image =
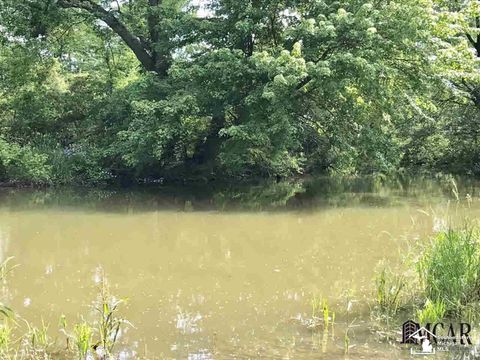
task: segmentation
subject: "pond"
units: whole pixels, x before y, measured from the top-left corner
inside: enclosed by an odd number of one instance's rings
[[[51,323],[52,336],[61,337],[56,328],[62,313],[70,323],[90,316],[99,274],[105,272],[114,295],[129,299],[120,313],[133,324],[123,332],[117,349],[124,358],[169,359],[293,359],[344,358],[347,328],[350,358],[405,358],[407,353],[398,345],[380,340],[370,319],[370,309],[375,299],[374,277],[380,262],[399,263],[412,242],[425,241],[439,227],[444,226],[458,214],[450,180],[315,179],[309,180],[251,185],[247,187],[223,186],[166,187],[161,185],[130,190],[116,189],[0,189],[0,259],[14,256],[13,262],[20,265],[12,273],[4,300],[24,318],[35,323]],[[335,312],[334,324],[328,332],[313,330],[307,325],[312,312],[311,300],[316,296],[326,299],[331,313]],[[479,215],[478,186],[473,182],[462,182],[458,187],[461,198],[469,194],[472,198],[468,208],[460,210],[473,219]]]

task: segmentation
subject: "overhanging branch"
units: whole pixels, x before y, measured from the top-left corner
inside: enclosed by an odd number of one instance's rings
[[[58,0],[58,5],[63,8],[74,8],[83,10],[89,13],[98,19],[106,23],[125,43],[133,52],[144,68],[148,71],[157,71],[154,59],[140,39],[129,31],[125,25],[112,13],[106,10],[101,6],[90,0]]]

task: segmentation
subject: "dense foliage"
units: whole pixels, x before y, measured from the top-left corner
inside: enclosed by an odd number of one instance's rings
[[[268,176],[282,177],[302,173],[330,172],[352,174],[388,173],[404,170],[420,170],[480,174],[480,78],[477,71],[480,52],[480,6],[477,1],[407,0],[376,1],[350,0],[218,0],[190,2],[185,0],[28,0],[0,0],[0,181],[30,183],[89,183],[138,180]]]

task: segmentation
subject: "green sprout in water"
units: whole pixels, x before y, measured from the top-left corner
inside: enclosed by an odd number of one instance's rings
[[[29,340],[31,348],[34,353],[44,353],[44,354],[48,352],[48,348],[53,345],[53,341],[50,338],[48,334],[49,328],[49,324],[46,324],[42,318],[42,322],[40,327],[36,327],[31,324],[25,320],[28,329],[27,336]]]
[[[85,322],[83,322],[74,326],[74,336],[79,360],[83,360],[86,359],[91,349],[93,333],[93,328]]]
[[[311,301],[312,311],[312,320],[318,320],[323,319],[323,325],[326,330],[332,321],[332,327],[335,317],[335,312],[330,312],[329,305],[327,299],[323,298],[319,296],[314,296]]]
[[[2,358],[8,358],[10,352],[11,336],[11,329],[7,322],[5,320],[4,322],[0,327],[0,354]]]
[[[127,299],[118,299],[111,295],[107,280],[103,274],[102,274],[100,282],[100,289],[99,300],[95,308],[96,311],[99,316],[97,323],[97,331],[99,335],[99,339],[93,346],[96,352],[100,352],[107,356],[112,354],[114,347],[118,340],[119,335],[123,326],[126,325],[132,326],[131,323],[124,319],[118,317],[119,306],[126,303]]]
[[[442,320],[445,314],[446,310],[446,306],[444,302],[440,301],[432,301],[428,299],[427,300],[423,309],[417,311],[417,315],[418,321],[422,324],[430,323],[434,323]]]
[[[405,280],[403,276],[398,276],[388,271],[384,267],[377,277],[376,282],[376,301],[379,308],[381,312],[387,315],[392,315],[396,314],[401,304],[401,299],[400,295],[405,286]]]

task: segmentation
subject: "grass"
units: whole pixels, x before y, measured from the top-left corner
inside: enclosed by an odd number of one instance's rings
[[[78,359],[81,360],[86,359],[89,355],[92,348],[92,344],[93,330],[91,326],[85,322],[81,322],[83,323],[76,324],[74,328],[74,335],[75,343],[77,351]]]
[[[417,309],[416,316],[420,324],[435,323],[440,321],[444,318],[446,311],[446,304],[442,301],[437,302],[427,299],[423,309]]]
[[[2,359],[7,359],[10,353],[12,334],[11,328],[8,323],[8,322],[3,321],[5,322],[0,326],[0,355]]]
[[[316,324],[323,319],[323,325],[324,329],[327,329],[329,325],[334,323],[335,319],[335,313],[330,311],[329,306],[327,299],[318,296],[314,296],[311,301],[312,313],[312,319]]]
[[[480,230],[474,225],[470,223],[458,229],[451,228],[438,233],[428,242],[413,248],[410,258],[416,258],[413,277],[407,279],[402,275],[398,275],[387,268],[382,268],[376,278],[376,302],[375,311],[371,313],[377,321],[387,322],[387,328],[385,333],[387,337],[391,321],[400,323],[407,318],[412,318],[422,324],[439,322],[447,318],[473,322],[480,320],[479,314],[480,304]],[[407,290],[412,292],[408,297],[404,294]]]
[[[480,302],[480,260],[479,233],[477,229],[470,225],[466,225],[463,229],[457,230],[450,229],[435,236],[419,261],[417,267],[420,282],[426,297],[435,303],[444,303],[447,314],[454,315],[460,315],[464,307]]]
[[[81,316],[81,321],[73,326],[70,331],[65,315],[60,318],[59,329],[54,329],[42,320],[41,325],[37,327],[21,317],[7,306],[0,304],[0,313],[3,317],[3,322],[0,322],[0,360],[69,359],[87,360],[94,359],[115,359],[114,348],[124,327],[132,324],[118,316],[121,305],[125,303],[125,299],[119,300],[110,293],[106,277],[102,274],[98,291],[98,297],[95,303],[93,311]],[[11,264],[11,259],[7,259],[0,267],[0,279],[5,287],[7,284],[7,275],[15,268]],[[57,340],[50,337],[51,333],[59,331],[65,335],[66,347],[61,345]],[[90,321],[83,320],[90,317]]]
[[[99,352],[105,356],[110,356],[113,352],[114,347],[117,342],[122,326],[127,325],[132,326],[127,320],[118,317],[118,310],[120,305],[126,303],[126,299],[117,299],[110,293],[107,280],[103,274],[100,283],[99,301],[95,307],[95,309],[98,315],[97,328],[98,340],[93,346],[97,353]]]
[[[404,276],[394,274],[386,268],[383,268],[376,278],[376,302],[380,311],[382,314],[393,315],[397,313],[401,305],[401,294],[406,285]]]
[[[19,265],[12,265],[11,263],[14,258],[13,257],[9,257],[1,263],[0,264],[0,282],[4,285],[2,286],[6,286],[7,282],[7,279],[8,275]],[[13,310],[7,306],[2,302],[0,302],[0,315],[7,319],[9,318],[13,318],[14,314]]]
[[[28,349],[34,357],[40,357],[41,355],[48,354],[50,347],[53,346],[54,342],[49,335],[49,331],[50,325],[45,323],[42,318],[41,326],[37,327],[26,321],[25,322],[27,326],[27,331],[23,337],[24,343],[24,348],[28,348]]]

